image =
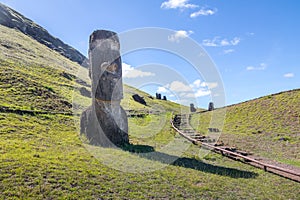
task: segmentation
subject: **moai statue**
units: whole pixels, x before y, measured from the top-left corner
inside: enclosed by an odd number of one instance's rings
[[[214,103],[212,102],[210,102],[208,107],[208,111],[213,111],[214,109]]]
[[[158,94],[158,99],[161,100],[161,94]]]
[[[159,93],[156,93],[156,99],[159,99]]]
[[[163,100],[165,100],[166,102],[167,98],[166,96],[165,96],[163,96]]]
[[[190,106],[190,112],[196,112],[196,108],[195,108],[193,103],[191,103]]]
[[[90,77],[92,81],[92,105],[87,110],[82,113],[81,120],[81,133],[86,135],[91,144],[105,146],[120,146],[126,143],[129,143],[128,134],[128,122],[126,113],[120,105],[120,102],[123,97],[122,70],[122,65],[120,53],[120,46],[119,39],[116,33],[104,30],[93,31],[90,37],[89,45]]]
[[[156,99],[160,99],[161,98],[161,94],[157,93],[156,92],[157,96],[156,94]]]

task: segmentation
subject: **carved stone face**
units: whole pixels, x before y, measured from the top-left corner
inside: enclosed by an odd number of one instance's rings
[[[90,40],[90,45],[89,54],[91,65],[92,92],[92,95],[97,99],[108,101],[118,101],[123,98],[122,75],[122,64],[121,57],[119,52],[120,48],[119,40],[115,33],[110,32],[106,31],[98,31],[92,34]]]
[[[118,101],[122,99],[123,98],[122,79],[121,59],[119,58],[113,61],[108,60],[110,61],[105,60],[101,62],[102,61],[99,62],[98,66],[91,70],[98,73],[94,73],[93,85],[95,88],[95,98],[107,101]]]

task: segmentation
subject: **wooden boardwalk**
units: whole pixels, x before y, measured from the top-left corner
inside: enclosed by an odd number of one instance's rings
[[[218,144],[215,138],[211,138],[198,133],[190,126],[189,122],[190,114],[183,114],[181,115],[175,115],[171,123],[172,127],[183,137],[194,144],[200,147],[208,149],[227,157],[232,159],[238,161],[260,168],[266,171],[292,180],[300,183],[300,169],[294,166],[288,165],[265,159],[266,158],[260,158],[244,151],[239,150],[234,147],[223,146],[222,144]],[[217,129],[211,129],[217,131]]]

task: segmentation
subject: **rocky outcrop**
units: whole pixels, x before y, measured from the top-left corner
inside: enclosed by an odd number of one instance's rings
[[[132,94],[133,99],[137,102],[146,106],[147,104],[143,97],[139,96],[138,94],[134,94],[133,96]]]
[[[62,55],[73,61],[78,63],[83,66],[87,67],[88,64],[85,56],[75,49],[49,34],[48,31],[43,28],[24,16],[12,9],[0,3],[0,24],[7,27],[17,29],[23,33],[31,37],[39,42],[56,51]]]

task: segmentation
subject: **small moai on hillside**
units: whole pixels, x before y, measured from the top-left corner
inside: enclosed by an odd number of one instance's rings
[[[156,99],[162,100],[161,99],[161,94],[160,93],[156,93]]]
[[[85,134],[91,144],[105,146],[120,146],[126,143],[129,143],[128,134],[128,121],[126,113],[120,105],[121,100],[123,97],[122,70],[119,39],[116,33],[105,30],[99,30],[93,32],[90,37],[89,44],[90,77],[92,81],[92,105],[82,113],[81,120],[81,134]]]
[[[208,111],[210,111],[214,110],[214,103],[212,102],[210,102],[208,107]]]
[[[166,102],[167,98],[166,96],[165,96],[163,96],[163,100],[165,100]]]
[[[155,94],[156,99],[158,99],[158,95],[160,94],[156,93]]]
[[[190,106],[190,112],[196,112],[196,108],[195,108],[193,103],[191,103]]]

